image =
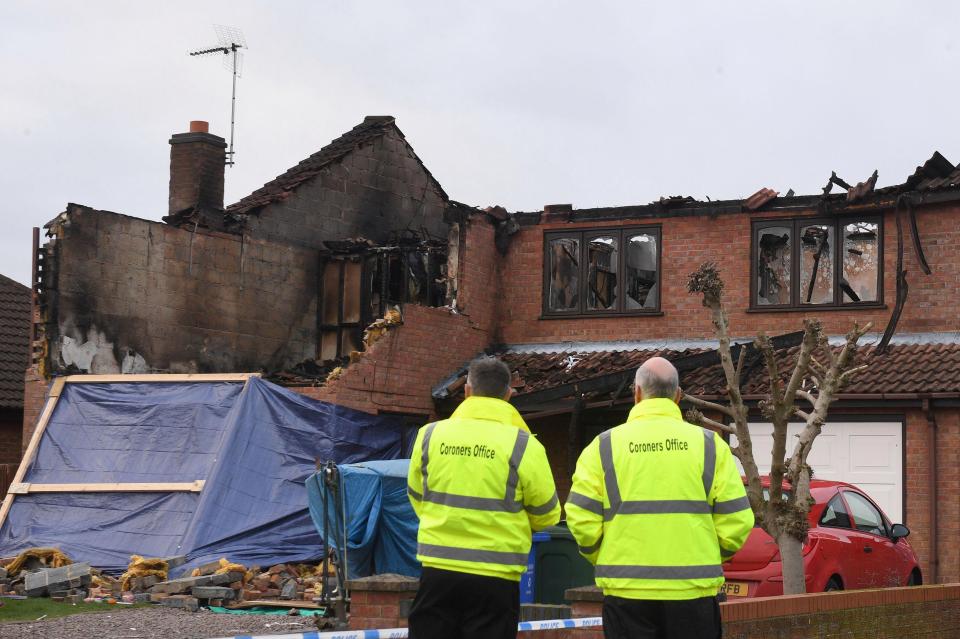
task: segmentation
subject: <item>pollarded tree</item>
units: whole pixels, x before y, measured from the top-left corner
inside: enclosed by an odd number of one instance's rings
[[[852,366],[859,339],[871,328],[870,323],[861,328],[854,324],[838,353],[830,347],[818,319],[804,319],[804,332],[792,369],[782,370],[771,340],[762,332],[753,342],[764,362],[769,380],[769,395],[759,403],[760,412],[773,426],[773,440],[770,476],[769,498],[765,500],[748,425],[748,411],[741,393],[741,377],[748,349],[741,347],[737,362],[733,362],[728,317],[722,302],[724,284],[715,263],[707,261],[688,277],[688,291],[703,296],[703,305],[710,310],[726,384],[725,390],[729,404],[720,404],[685,394],[684,398],[696,407],[687,412],[686,420],[714,430],[735,435],[737,442],[732,451],[742,465],[747,482],[747,494],[759,526],[776,541],[781,555],[785,595],[805,592],[802,547],[808,532],[808,514],[813,501],[810,492],[811,469],[807,462],[810,451],[825,422],[829,406],[849,378],[866,366]],[[792,455],[787,456],[787,434],[789,422],[801,421],[804,425],[793,446]],[[703,410],[728,416],[730,424],[706,417]],[[785,480],[791,489],[785,493],[782,488]]]

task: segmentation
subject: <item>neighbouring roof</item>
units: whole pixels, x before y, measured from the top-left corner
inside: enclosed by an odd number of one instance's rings
[[[874,345],[859,348],[854,365],[867,365],[866,369],[856,374],[840,392],[844,395],[883,395],[893,399],[897,394],[938,393],[960,393],[960,343],[892,344],[886,353],[878,354]],[[694,370],[680,377],[686,392],[699,395],[719,395],[725,385],[722,369],[717,365]],[[745,396],[765,394],[769,388],[769,378],[764,366],[761,362],[743,377],[742,391]],[[784,379],[791,363],[795,360],[798,348],[794,347],[777,353]],[[832,346],[833,352],[839,352],[840,346]]]
[[[935,343],[921,342],[892,343],[886,353],[877,354],[874,343],[858,348],[854,365],[866,364],[868,368],[857,374],[841,392],[845,397],[862,396],[884,399],[894,399],[907,394],[960,394],[960,342]],[[649,348],[623,351],[514,352],[507,350],[497,355],[513,370],[516,399],[522,401],[525,395],[563,387],[606,376],[633,372],[646,359],[657,355],[675,361],[708,356],[712,349],[695,348],[679,350]],[[686,393],[703,396],[722,396],[726,383],[720,364],[707,364],[680,372],[680,383]],[[744,396],[753,398],[766,393],[769,387],[766,367],[759,357],[752,360],[748,357],[743,376],[741,389]],[[465,370],[443,385],[448,394],[444,399],[455,400],[461,398]],[[796,356],[798,346],[777,351],[781,372],[785,379]],[[608,399],[611,391],[608,387],[600,394],[585,393],[585,399]],[[631,389],[623,389],[618,397],[629,398]],[[838,353],[841,347],[831,340],[831,348]]]
[[[29,339],[31,319],[31,293],[30,288],[0,274],[0,408],[23,409],[24,375],[29,362]]]
[[[394,130],[404,139],[403,134],[396,125],[394,116],[366,116],[364,121],[328,144],[318,151],[244,198],[226,208],[227,213],[238,215],[256,212],[267,205],[285,199],[300,185],[316,176],[326,167],[339,161],[356,149],[384,135],[390,130]],[[411,151],[442,197],[447,200],[448,196],[420,159]]]

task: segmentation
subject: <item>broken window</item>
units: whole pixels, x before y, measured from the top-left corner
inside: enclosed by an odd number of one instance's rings
[[[625,245],[626,254],[625,259],[626,287],[625,310],[653,309],[658,308],[658,263],[657,236],[649,233],[626,234]]]
[[[833,227],[828,224],[814,224],[800,227],[801,258],[800,263],[800,276],[802,303],[809,304],[832,304],[834,300],[833,283],[834,278],[833,259]]]
[[[841,286],[843,293],[843,302],[874,302],[878,301],[879,265],[879,224],[874,221],[856,221],[843,224],[843,275],[841,281]]]
[[[841,218],[828,220],[813,219],[769,221],[754,223],[753,307],[773,307],[834,306],[879,302],[881,257],[879,218]]]
[[[587,310],[609,310],[615,308],[617,301],[617,277],[618,255],[616,238],[607,236],[592,237],[588,242],[588,283]]]
[[[791,245],[792,227],[771,225],[758,231],[755,249],[757,256],[757,305],[785,305],[790,303],[791,293],[791,265],[792,249]]]
[[[544,315],[573,315],[603,313],[639,313],[659,310],[659,300],[657,292],[659,278],[659,229],[655,227],[637,229],[608,229],[550,233],[545,234]]]
[[[319,359],[325,361],[349,355],[351,351],[358,350],[362,330],[361,299],[362,262],[355,260],[332,260],[324,263],[321,281],[319,336]]]
[[[568,238],[564,237],[548,240],[548,272],[549,276],[548,295],[548,310],[552,312],[575,311],[579,310],[579,298],[580,242],[579,238]]]
[[[379,247],[365,241],[352,240],[325,243],[332,252],[325,259],[320,280],[320,294],[318,314],[318,358],[323,361],[339,359],[349,356],[352,351],[362,350],[362,333],[364,328],[392,308],[407,303],[415,303],[427,306],[441,306],[445,303],[446,281],[446,258],[445,245],[431,241],[406,241],[396,246]]]

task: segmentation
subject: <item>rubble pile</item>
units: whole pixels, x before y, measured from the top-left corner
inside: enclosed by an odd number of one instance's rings
[[[67,603],[94,602],[125,605],[137,603],[151,603],[194,611],[204,607],[243,607],[253,605],[272,605],[294,608],[316,608],[324,583],[322,566],[283,564],[275,565],[264,571],[257,567],[251,569],[223,558],[194,569],[189,576],[168,579],[169,571],[183,564],[186,557],[151,559],[133,555],[127,571],[119,577],[107,575],[85,563],[75,563],[54,549],[32,549],[7,562],[0,561],[0,595],[50,598]]]

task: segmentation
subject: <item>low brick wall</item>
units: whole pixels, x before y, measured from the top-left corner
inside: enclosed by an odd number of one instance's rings
[[[349,623],[348,628],[354,630],[408,627],[407,620],[412,602],[420,581],[414,578],[391,574],[386,574],[351,580],[347,584],[351,599]]]
[[[960,584],[821,593],[730,601],[720,604],[725,639],[826,639],[836,637],[846,639],[893,639],[960,636]],[[587,587],[568,590],[566,595],[572,606],[572,617],[577,618],[601,616],[602,594],[597,588]],[[602,631],[598,629],[578,629],[565,634],[563,639],[601,639]]]

